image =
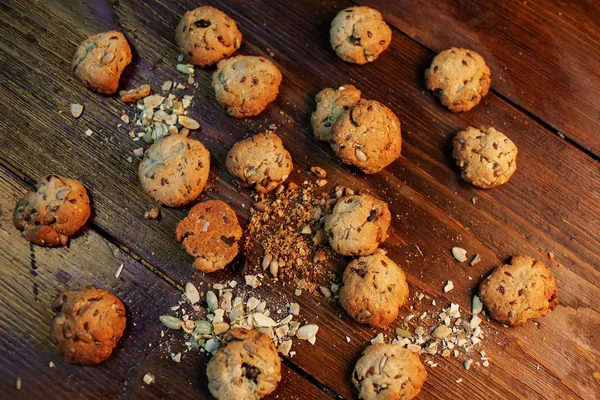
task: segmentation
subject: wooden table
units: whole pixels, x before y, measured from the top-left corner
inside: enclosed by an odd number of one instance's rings
[[[223,159],[234,142],[275,123],[298,168],[290,179],[298,184],[309,178],[310,166],[319,165],[329,172],[329,185],[339,184],[372,192],[388,202],[394,217],[392,238],[383,246],[406,272],[412,293],[420,292],[437,299],[438,304],[457,303],[467,311],[481,278],[516,252],[529,254],[547,263],[558,281],[560,304],[551,314],[521,328],[505,328],[489,320],[484,321],[484,346],[492,365],[465,370],[461,361],[436,356],[437,368],[427,367],[428,379],[420,399],[600,398],[600,18],[600,7],[595,0],[461,1],[358,0],[239,1],[211,2],[237,20],[245,37],[239,54],[271,55],[285,76],[278,99],[259,116],[248,120],[233,120],[218,107],[210,86],[212,70],[198,70],[191,113],[204,127],[197,135],[215,159],[217,179],[212,190],[200,198],[220,198],[232,205],[245,225],[249,218],[250,192],[234,189]],[[0,1],[0,353],[0,398],[208,398],[205,374],[206,355],[188,352],[179,365],[168,356],[182,342],[161,336],[158,316],[169,312],[185,282],[217,282],[235,277],[228,271],[204,276],[191,269],[192,260],[175,240],[174,228],[188,210],[163,208],[160,222],[144,220],[143,213],[154,204],[137,183],[138,159],[126,160],[140,144],[132,142],[124,128],[117,128],[122,112],[130,109],[115,97],[100,96],[82,87],[69,73],[75,46],[90,34],[111,29],[123,30],[133,47],[134,61],[127,71],[125,87],[149,83],[157,90],[164,80],[183,79],[175,69],[178,51],[173,42],[174,29],[184,11],[196,7],[199,2],[154,0],[67,1],[5,0]],[[355,398],[349,375],[358,355],[378,332],[351,321],[339,306],[307,293],[295,297],[291,286],[272,285],[259,288],[298,300],[305,320],[321,326],[315,346],[302,342],[295,343],[296,357],[283,359],[283,380],[272,398],[291,399]],[[401,119],[404,143],[401,158],[377,175],[366,176],[338,162],[327,145],[314,141],[309,121],[316,93],[323,88],[353,82],[366,97],[386,103]],[[93,284],[113,290],[129,307],[131,324],[116,355],[99,367],[85,368],[64,363],[49,338],[50,305],[59,290]],[[69,247],[53,249],[29,245],[12,226],[11,215],[17,201],[36,179],[51,172],[82,180],[93,198],[93,215],[82,234],[72,240]],[[450,156],[450,140],[454,133],[468,126],[493,125],[508,135],[519,147],[518,170],[509,183],[493,190],[478,190],[462,180]],[[424,87],[423,72],[436,52],[451,46],[464,46],[482,53],[492,70],[492,90],[473,111],[451,114]],[[328,42],[329,23],[338,11],[359,2],[379,9],[393,29],[392,45],[377,61],[365,66],[348,65],[336,57]],[[482,262],[473,267],[456,263],[449,251],[455,245],[482,256]],[[70,102],[85,105],[84,115],[75,121],[68,112]],[[149,371],[156,376],[156,384],[146,386],[141,379]],[[447,279],[453,280],[456,289],[445,294],[442,289]],[[121,263],[126,267],[118,280],[114,273]],[[401,311],[401,318],[409,314],[408,303]],[[15,386],[17,376],[23,381],[19,392]],[[345,265],[330,266],[339,274]]]

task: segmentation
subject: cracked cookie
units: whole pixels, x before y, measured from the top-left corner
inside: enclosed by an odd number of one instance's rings
[[[201,142],[189,138],[181,133],[167,136],[156,142],[148,149],[139,167],[139,179],[145,191],[157,201],[167,206],[178,207],[189,203],[198,197],[206,185],[210,169],[210,154]]]
[[[207,368],[208,386],[211,393],[218,400],[233,399],[257,400],[273,392],[276,388],[281,379],[281,362],[274,346],[269,337],[265,334],[250,330],[239,328],[235,328],[226,333],[223,338],[221,347],[209,362]]]
[[[361,91],[352,85],[344,85],[336,89],[330,88],[326,88],[320,91],[315,97],[316,103],[316,111],[312,113],[311,121],[315,138],[320,141],[331,142],[331,128],[340,116],[356,105],[361,100]]]
[[[492,318],[507,325],[514,326],[523,326],[528,319],[544,316],[549,310],[553,310],[558,305],[558,296],[556,283],[552,273],[543,263],[525,255],[514,255],[510,264],[505,264],[496,268],[481,284],[479,290],[479,297],[488,309]]]
[[[338,57],[347,62],[359,64],[364,64],[375,60],[391,43],[392,31],[383,19],[381,13],[371,8],[363,6],[354,6],[342,10],[333,20],[331,24],[330,35],[330,42]]]
[[[427,89],[432,90],[440,99],[443,105],[447,107],[453,112],[467,111],[473,108],[488,92],[491,82],[491,72],[482,56],[471,50],[453,47],[438,54],[433,60],[429,69],[425,70],[425,77]]]
[[[112,94],[117,91],[121,75],[126,66],[130,63],[132,58],[130,46],[122,33],[117,31],[108,31],[90,37],[83,42],[77,49],[72,64],[72,69],[74,77],[90,89],[103,94]]]
[[[188,62],[201,67],[213,65],[222,59],[230,57],[240,46],[242,41],[242,35],[237,26],[236,22],[223,12],[211,6],[202,6],[185,13],[176,29],[176,43]]]
[[[492,188],[507,182],[516,170],[516,159],[518,151],[516,145],[502,133],[492,127],[483,129],[469,128],[458,133],[453,140],[453,157],[461,171],[462,178],[473,185],[482,188]]]
[[[364,172],[370,174],[376,173],[390,164],[400,156],[402,140],[400,123],[396,115],[388,108],[376,101],[370,100],[361,100],[358,104],[342,115],[332,127],[332,148],[337,155],[344,163],[356,166]]]
[[[409,291],[405,275],[401,268],[385,255],[384,251],[379,251],[372,255],[355,259],[348,264],[343,274],[343,285],[339,291],[339,300],[341,305],[352,318],[359,322],[375,328],[388,325],[396,319],[399,307],[408,299]]]
[[[356,364],[352,376],[352,381],[359,391],[359,398],[365,400],[383,400],[402,399],[408,400],[417,396],[427,378],[427,374],[418,354],[399,345],[379,343],[368,346]]]
[[[254,186],[257,193],[264,193],[273,190],[287,179],[293,168],[293,165],[290,153],[285,149],[281,140],[278,136],[270,132],[265,132],[251,137],[236,143],[228,153],[226,161],[226,166],[230,173],[245,187],[249,187]]]
[[[89,286],[75,291],[64,291],[60,293],[53,303],[52,307],[58,314],[51,322],[51,333],[53,341],[58,345],[59,352],[63,354],[65,361],[73,364],[94,365],[106,360],[112,353],[121,337],[126,326],[126,312],[123,304],[120,299],[107,290]]]
[[[212,77],[212,86],[215,91],[217,101],[232,117],[241,118],[255,116],[262,112],[277,96],[282,77],[280,72],[273,62],[263,57],[255,56],[237,56],[226,60],[222,60],[217,64],[217,68]]]
[[[85,188],[79,181],[55,175],[48,175],[40,180],[36,185],[36,190],[30,190],[24,197],[20,199],[13,213],[13,223],[26,239],[33,243],[43,246],[52,246],[65,245],[68,241],[68,237],[76,233],[85,223],[90,215],[90,201]]]
[[[238,241],[242,235],[242,231],[235,213],[232,208],[222,201],[218,200],[210,200],[196,204],[189,212],[188,216],[179,222],[176,229],[176,239],[181,242],[188,253],[196,258],[193,267],[203,272],[211,272],[222,269],[233,260],[238,253]]]

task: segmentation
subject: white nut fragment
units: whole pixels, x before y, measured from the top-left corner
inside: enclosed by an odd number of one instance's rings
[[[152,95],[144,98],[143,101],[144,104],[147,109],[151,109],[151,110],[160,106],[164,100],[165,99],[163,96],[157,95]]]
[[[196,287],[191,282],[187,282],[185,288],[185,296],[187,297],[191,304],[195,304],[199,302],[200,298],[200,295]]]
[[[76,118],[80,117],[83,111],[83,106],[80,104],[72,104],[70,105],[70,109],[71,115],[75,118]]]
[[[256,326],[263,327],[273,327],[277,325],[277,324],[274,320],[267,316],[261,313],[253,313],[252,316]]]
[[[183,126],[191,130],[196,130],[200,128],[200,124],[195,120],[186,116],[182,115],[181,114],[178,118],[179,123]]]
[[[467,260],[466,253],[467,255],[467,251],[465,249],[458,247],[453,247],[452,249],[452,253],[455,259],[460,262],[464,262]]]
[[[473,298],[472,303],[472,313],[475,315],[479,314],[482,310],[483,309],[483,305],[481,301],[477,295],[476,294]]]
[[[298,315],[300,311],[300,307],[299,304],[295,303],[290,303],[289,306],[289,310],[290,314],[294,315]]]
[[[314,324],[308,324],[299,328],[296,333],[296,337],[301,340],[308,340],[311,338],[315,337],[320,327]]]
[[[447,281],[447,282],[443,289],[445,293],[446,293],[454,289],[454,285],[452,281]]]
[[[279,353],[280,353],[284,356],[285,356],[289,355],[292,345],[292,340],[287,340],[285,341],[284,341],[279,345],[277,349]]]
[[[355,154],[358,161],[363,162],[367,161],[367,157],[362,150],[361,150],[357,148],[355,151]]]
[[[452,329],[449,327],[444,325],[440,325],[434,330],[433,334],[436,338],[440,339],[444,339],[448,337],[452,333]]]
[[[163,315],[159,317],[160,321],[168,328],[170,329],[177,330],[181,329],[182,325],[182,321],[175,317],[167,315]]]
[[[152,384],[155,382],[155,378],[154,375],[150,374],[151,373],[146,373],[143,378],[143,382],[148,385]]]

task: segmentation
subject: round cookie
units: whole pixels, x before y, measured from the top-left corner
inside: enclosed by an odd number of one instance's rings
[[[365,400],[389,400],[402,399],[408,400],[417,396],[427,378],[427,374],[418,354],[399,345],[378,343],[367,347],[355,366],[351,380],[359,391],[359,398]]]
[[[222,201],[218,200],[210,200],[196,204],[189,212],[188,216],[179,222],[176,229],[176,239],[181,242],[188,253],[196,258],[193,267],[203,272],[211,272],[222,269],[235,258],[238,253],[238,241],[242,235],[242,231],[235,213],[232,208]]]
[[[370,100],[361,100],[358,104],[339,118],[332,128],[332,140],[331,145],[335,153],[344,163],[356,166],[367,174],[375,173],[386,167],[400,156],[402,140],[400,122],[392,111],[379,102]]]
[[[554,309],[558,303],[558,294],[555,280],[551,272],[543,263],[525,255],[517,255],[512,257],[511,263],[497,267],[481,284],[479,290],[479,297],[489,311],[492,318],[507,325],[514,326],[523,326],[528,319],[542,317],[550,310]]]
[[[72,64],[72,69],[74,77],[83,83],[86,87],[97,92],[105,94],[112,94],[116,92],[118,88],[120,76],[127,65],[131,62],[132,56],[130,47],[126,39],[122,33],[117,31],[108,31],[92,36],[87,39],[77,48]]]
[[[488,92],[491,82],[491,72],[482,56],[471,50],[453,47],[438,54],[433,60],[429,69],[425,70],[425,76],[427,89],[432,90],[440,99],[443,105],[447,107],[453,112],[467,111],[473,108]]]
[[[387,237],[387,231],[391,222],[391,214],[386,203],[370,195],[364,194],[341,197],[335,205],[331,214],[325,218],[325,230],[331,247],[339,254],[349,256],[362,256],[372,254]]]
[[[231,116],[241,118],[256,116],[266,108],[277,96],[282,77],[280,72],[273,62],[263,57],[255,56],[237,56],[219,62],[212,78],[212,86],[215,91],[217,101],[224,107]]]
[[[178,207],[186,204],[196,199],[205,187],[208,179],[210,168],[210,154],[201,142],[189,138],[181,133],[167,136],[156,142],[148,149],[139,167],[139,179],[145,191],[157,201],[167,206]]]
[[[36,190],[30,190],[24,197],[20,199],[13,213],[13,223],[26,239],[33,243],[43,246],[52,246],[65,245],[68,241],[68,237],[76,233],[85,223],[90,215],[90,201],[85,188],[79,181],[55,175],[48,175],[40,180],[36,185]]]
[[[343,285],[339,291],[339,301],[348,314],[357,321],[375,328],[385,326],[393,322],[397,318],[399,308],[408,298],[409,290],[404,273],[401,268],[381,252],[355,259],[348,264],[343,275]]]
[[[107,290],[88,286],[76,291],[64,291],[60,293],[53,303],[52,307],[58,314],[51,322],[51,333],[53,341],[58,345],[59,352],[63,354],[65,361],[73,364],[94,365],[102,362],[110,356],[121,337],[126,326],[126,310],[120,299]]]
[[[468,182],[475,186],[482,188],[492,188],[507,182],[516,170],[516,159],[518,151],[516,145],[502,133],[492,127],[483,129],[469,128],[458,133],[453,140],[453,157],[461,171],[461,176]]]
[[[363,6],[353,6],[345,9],[338,13],[331,23],[330,35],[330,42],[332,47],[336,52],[339,58],[347,62],[359,64],[364,64],[375,60],[388,47],[391,42],[392,32],[388,25],[383,20],[381,13],[371,8]]]
[[[248,138],[236,143],[229,152],[227,156],[226,163],[227,168],[231,174],[235,177],[246,187],[254,186],[256,191],[260,193],[264,193],[274,189],[287,179],[293,168],[293,165],[290,153],[284,148],[281,140],[276,134],[269,132],[265,132]]]
[[[221,347],[209,362],[207,368],[208,386],[211,393],[218,400],[238,399],[257,400],[273,392],[281,378],[281,363],[276,349],[267,335],[259,332],[239,328],[235,328],[226,333],[223,338]]]
[[[212,65],[224,58],[228,58],[240,47],[242,40],[242,35],[237,26],[236,22],[223,12],[211,6],[202,6],[185,13],[176,29],[176,43],[188,62],[201,67]]]
[[[340,116],[356,105],[361,100],[361,91],[352,85],[344,85],[336,89],[330,88],[326,88],[320,91],[315,97],[316,103],[316,111],[312,113],[311,121],[315,138],[320,141],[331,142],[331,128]]]

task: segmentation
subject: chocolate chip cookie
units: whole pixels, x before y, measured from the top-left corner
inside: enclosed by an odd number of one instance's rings
[[[59,294],[51,307],[59,314],[52,320],[51,329],[52,340],[58,345],[59,352],[63,354],[65,361],[73,364],[92,365],[100,363],[110,356],[121,337],[126,326],[126,312],[123,304],[120,299],[107,290],[89,286],[76,291],[64,291]]]
[[[222,59],[230,56],[240,47],[242,40],[242,35],[237,26],[236,22],[223,12],[211,6],[202,6],[185,13],[176,29],[176,43],[189,63],[202,67],[213,65]]]
[[[235,258],[238,253],[238,241],[242,235],[242,231],[235,213],[232,208],[222,201],[218,200],[210,200],[196,204],[189,212],[188,216],[178,223],[176,230],[176,237],[178,241],[183,243],[183,246],[188,253],[196,258],[193,267],[203,272],[211,272],[222,269]]]
[[[426,85],[428,89],[433,91],[435,95],[439,97],[443,105],[447,107],[454,112],[468,111],[478,104],[483,97],[487,94],[491,83],[491,72],[482,56],[472,50],[453,47],[438,54],[434,58],[430,67],[425,72]]]
[[[237,56],[219,62],[212,78],[212,86],[215,91],[217,101],[225,108],[230,115],[239,118],[255,116],[264,110],[268,104],[275,100],[279,91],[282,75],[274,63],[264,57],[252,56]]]
[[[117,91],[121,75],[126,66],[130,63],[132,58],[130,46],[122,33],[117,31],[109,31],[94,35],[85,40],[77,49],[72,64],[72,69],[74,77],[90,89],[103,94],[112,94]]]
[[[52,246],[65,245],[68,241],[68,237],[76,233],[85,223],[89,217],[91,212],[89,198],[84,186],[78,181],[56,175],[48,175],[40,180],[36,185],[36,190],[30,190],[18,203],[13,213],[13,223],[26,239],[33,243],[43,246]]]
[[[558,305],[558,296],[556,283],[552,273],[543,263],[525,255],[514,255],[510,264],[505,264],[496,268],[481,284],[479,290],[479,297],[488,309],[492,318],[507,325],[514,326],[523,326],[528,319],[544,316],[549,310],[553,310]]]
[[[267,335],[259,332],[239,328],[235,328],[225,334],[222,341],[222,346],[208,364],[207,368],[208,386],[211,393],[218,400],[240,399],[257,400],[273,392],[276,388],[281,379],[281,363],[275,347]]]
[[[240,182],[242,186],[249,187],[254,186],[255,190],[260,193],[271,191],[287,179],[293,168],[293,165],[290,153],[284,148],[281,139],[275,134],[270,132],[266,132],[251,137],[236,143],[228,153],[226,161],[226,165],[230,173]]]
[[[167,206],[178,207],[186,204],[196,199],[204,188],[208,179],[210,168],[210,154],[201,142],[189,138],[181,133],[167,136],[156,142],[148,149],[139,167],[139,179],[145,191],[157,201]]]
[[[461,176],[468,182],[475,186],[482,188],[492,188],[507,182],[516,170],[516,159],[518,151],[516,145],[502,133],[492,127],[481,129],[470,127],[458,133],[453,140],[453,157],[461,171]]]
[[[316,110],[312,115],[311,121],[315,138],[320,141],[331,142],[331,128],[341,115],[345,113],[359,102],[361,98],[361,91],[352,85],[342,85],[336,89],[330,88],[326,88],[319,92],[315,97],[316,103]]]
[[[380,327],[388,325],[396,319],[399,307],[408,299],[409,291],[404,272],[401,268],[385,255],[381,250],[372,255],[355,259],[348,264],[343,275],[343,284],[339,292],[339,302],[350,316],[360,323],[367,324],[373,327]]]
[[[333,20],[331,24],[330,35],[330,42],[338,57],[347,62],[359,64],[364,64],[375,60],[388,47],[391,42],[392,32],[388,25],[383,20],[381,13],[371,8],[363,6],[354,6],[342,10]]]
[[[353,371],[352,380],[359,392],[360,399],[367,400],[386,400],[399,399],[408,400],[417,396],[427,378],[427,374],[418,354],[399,345],[378,343],[371,345],[365,349],[361,357],[357,362]]]
[[[392,111],[379,102],[370,100],[361,100],[358,104],[340,117],[332,128],[332,140],[331,145],[335,153],[344,163],[354,165],[367,174],[372,174],[378,172],[390,164],[400,156],[402,140],[400,122]]]

